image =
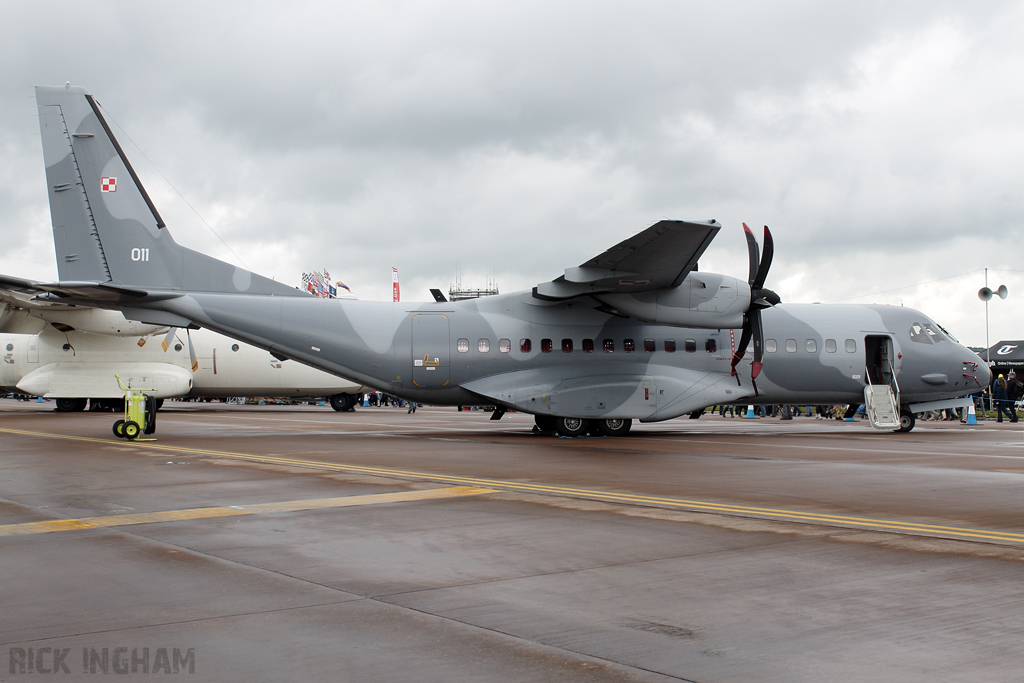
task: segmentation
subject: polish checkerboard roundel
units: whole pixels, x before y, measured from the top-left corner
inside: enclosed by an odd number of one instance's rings
[[[116,177],[101,177],[101,192],[116,192],[116,185],[117,181]]]

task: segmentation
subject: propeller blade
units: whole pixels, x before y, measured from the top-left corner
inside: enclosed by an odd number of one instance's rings
[[[760,372],[762,367],[764,341],[760,309],[753,309],[750,311],[751,333],[754,345],[754,359],[752,365],[752,380],[756,379]]]
[[[773,259],[774,249],[772,236],[767,226],[764,226],[764,243],[759,266],[757,270],[756,275],[750,283],[752,290],[759,290],[763,288],[769,270]]]
[[[188,329],[186,328],[187,339],[192,371],[194,374],[198,369],[198,364],[197,357],[195,351]]]
[[[743,325],[740,342],[733,356],[731,363],[731,375],[736,377],[736,367],[745,354],[748,345],[752,335],[750,320],[748,314],[744,314],[743,319]]]
[[[174,327],[171,327],[168,333],[165,337],[161,343],[161,347],[164,352],[167,351],[176,333],[178,328]]]
[[[752,285],[755,280],[756,275],[758,271],[759,258],[759,248],[755,238],[747,225],[742,223],[747,243],[748,253],[749,274],[747,283]]]

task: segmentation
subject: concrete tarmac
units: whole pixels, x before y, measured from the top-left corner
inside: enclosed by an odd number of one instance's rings
[[[94,679],[105,674],[131,680],[174,671],[190,680],[475,681],[1021,681],[1024,675],[1024,434],[1017,424],[920,422],[911,434],[878,433],[863,422],[705,417],[636,426],[630,437],[562,439],[533,433],[531,416],[510,414],[495,422],[482,410],[369,408],[345,414],[314,406],[243,406],[166,402],[154,441],[126,442],[111,436],[114,414],[54,412],[53,405],[0,400],[0,658],[0,681],[56,668],[62,680]]]

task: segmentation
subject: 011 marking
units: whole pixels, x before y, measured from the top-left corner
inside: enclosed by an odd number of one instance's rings
[[[131,253],[131,260],[137,262],[141,261],[144,262],[149,262],[150,248],[132,248]]]

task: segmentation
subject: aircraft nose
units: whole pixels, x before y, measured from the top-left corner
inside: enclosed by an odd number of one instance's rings
[[[982,362],[980,366],[979,366],[977,374],[979,383],[984,387],[987,387],[991,385],[993,376],[991,370]]]

